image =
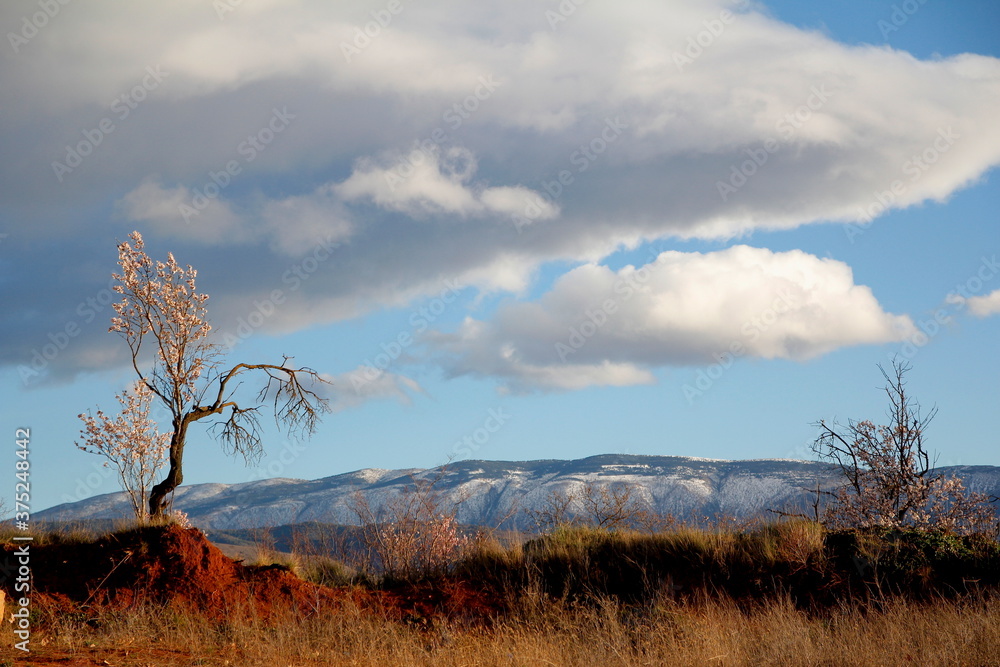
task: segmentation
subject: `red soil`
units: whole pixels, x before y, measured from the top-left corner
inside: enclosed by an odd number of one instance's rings
[[[305,616],[334,610],[346,601],[399,620],[431,625],[440,617],[474,624],[486,622],[503,612],[504,602],[489,592],[475,589],[469,583],[444,578],[377,591],[357,588],[333,589],[303,581],[282,566],[247,566],[224,555],[198,530],[172,526],[140,529],[113,534],[89,543],[50,544],[31,547],[33,582],[32,607],[44,615],[69,613],[87,609],[126,609],[146,601],[198,612],[206,617],[220,620],[244,613],[267,619],[276,614],[292,613]]]
[[[127,608],[142,602],[164,603],[199,611],[209,617],[223,617],[235,613],[246,612],[267,616],[278,607],[306,610],[327,606],[338,598],[334,591],[302,581],[286,570],[266,567],[258,568],[244,566],[228,558],[197,530],[171,526],[163,528],[147,528],[110,535],[91,543],[42,545],[32,548],[31,561],[37,606],[55,611],[81,605],[99,608]]]

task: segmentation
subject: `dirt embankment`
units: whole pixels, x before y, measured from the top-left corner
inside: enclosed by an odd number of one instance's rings
[[[388,590],[325,587],[302,580],[283,566],[248,566],[226,556],[197,529],[169,526],[138,528],[111,534],[89,542],[53,543],[32,547],[33,608],[56,613],[85,609],[126,609],[144,603],[177,607],[219,620],[243,613],[262,618],[291,613],[306,615],[334,610],[346,601],[392,618],[425,622],[436,616],[484,620],[498,612],[502,602],[461,582],[440,581],[401,585]],[[0,584],[11,595],[11,581]],[[7,547],[6,562],[12,557],[12,547]]]

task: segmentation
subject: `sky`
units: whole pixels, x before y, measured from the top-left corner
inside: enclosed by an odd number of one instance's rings
[[[119,243],[138,230],[151,257],[193,265],[225,363],[275,363],[288,354],[333,382],[323,390],[332,408],[311,440],[300,442],[268,426],[263,458],[250,464],[226,455],[201,423],[192,428],[185,456],[185,483],[237,483],[268,477],[318,478],[365,468],[427,468],[462,459],[570,459],[611,452],[720,458],[811,458],[818,420],[885,419],[880,364],[909,363],[908,388],[925,409],[940,409],[926,436],[940,463],[1000,465],[1000,438],[990,419],[998,404],[1000,145],[1000,5],[986,1],[711,1],[541,2],[190,0],[161,3],[18,1],[0,5],[0,290],[0,380],[8,473],[0,494],[12,506],[17,428],[29,429],[33,510],[119,490],[99,457],[78,450],[82,412],[116,409],[115,394],[135,379],[124,340],[108,331]]]

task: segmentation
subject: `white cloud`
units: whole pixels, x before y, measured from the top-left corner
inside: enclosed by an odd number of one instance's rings
[[[975,316],[983,318],[993,315],[1000,314],[1000,288],[986,295],[980,296],[975,296],[968,298],[966,302],[970,312]]]
[[[261,230],[272,239],[272,245],[286,255],[294,256],[305,252],[316,245],[318,239],[323,239],[324,244],[347,242],[353,233],[354,227],[349,215],[328,184],[304,195],[290,196],[280,200],[270,200],[261,206]]]
[[[152,224],[159,235],[171,237],[193,237],[204,243],[212,244],[237,242],[247,238],[248,234],[239,216],[232,209],[228,202],[215,198],[207,198],[201,192],[196,194],[183,185],[167,188],[163,187],[155,177],[145,179],[136,187],[117,202],[118,211],[130,221],[144,221]]]
[[[408,406],[412,401],[412,393],[425,393],[420,384],[411,378],[373,367],[361,365],[351,371],[334,376],[326,375],[321,376],[331,384],[320,388],[321,395],[330,401],[333,412],[340,412],[358,407],[373,400],[395,399]]]
[[[335,238],[345,247],[300,285],[269,326],[285,331],[351,317],[429,294],[446,278],[488,290],[525,290],[540,267],[595,262],[621,247],[660,239],[732,237],[762,229],[787,229],[830,220],[852,221],[888,209],[946,199],[1000,163],[1000,59],[968,54],[925,60],[887,47],[853,46],[779,22],[754,9],[743,11],[691,62],[679,67],[675,58],[730,1],[663,0],[584,4],[553,31],[539,3],[525,0],[465,6],[434,0],[408,6],[349,60],[342,49],[385,3],[244,2],[220,20],[204,0],[126,4],[95,0],[80,11],[68,6],[13,57],[0,60],[6,100],[0,130],[0,197],[18,218],[18,236],[28,242],[9,293],[22,295],[5,313],[13,337],[1,358],[17,359],[61,325],[78,303],[66,288],[67,272],[30,270],[47,264],[50,249],[31,240],[55,238],[92,256],[131,229],[107,230],[106,209],[112,202],[153,241],[166,236],[179,257],[211,257],[203,277],[220,276],[213,290],[213,312],[245,313],[257,298],[288,286],[280,277],[309,254],[315,239]],[[238,181],[209,202],[190,226],[174,211],[234,159],[241,169]],[[393,189],[385,179],[405,150],[436,135],[438,148]],[[57,182],[51,164],[93,135],[103,118],[115,124],[79,165]],[[295,120],[251,159],[238,148],[265,130],[273,109],[287,107]],[[162,78],[125,117],[112,102],[139,88],[149,67],[162,69]],[[25,3],[0,3],[0,23],[19,26]],[[734,169],[754,172],[723,200],[717,183],[729,183]],[[779,356],[795,349],[790,336],[757,352]],[[512,223],[540,196],[536,225]],[[108,276],[93,265],[86,290],[101,290]],[[87,333],[77,346],[108,345]],[[49,303],[50,319],[34,317],[41,302]],[[240,244],[233,253],[208,253],[225,244]],[[809,336],[808,351],[822,346]]]
[[[732,2],[644,1],[582,7],[553,32],[541,7],[525,0],[455,13],[449,2],[428,2],[417,13],[404,9],[348,62],[342,45],[353,43],[372,12],[350,4],[270,2],[227,13],[221,22],[197,0],[163,7],[91,2],[86,13],[63,13],[32,41],[30,49],[51,53],[51,60],[0,62],[11,99],[37,102],[10,107],[11,122],[32,118],[39,101],[49,110],[65,109],[65,127],[45,140],[51,149],[80,139],[80,117],[107,115],[123,128],[147,138],[143,151],[132,151],[114,135],[101,150],[115,153],[109,178],[144,178],[151,155],[178,173],[164,178],[194,188],[231,156],[242,132],[257,130],[251,119],[274,104],[296,103],[312,112],[296,120],[297,139],[282,136],[284,159],[256,162],[253,169],[286,170],[292,163],[304,169],[399,151],[438,128],[446,134],[446,152],[461,144],[487,164],[480,181],[517,184],[494,189],[445,175],[426,162],[396,191],[386,191],[384,164],[366,163],[342,185],[345,197],[364,197],[403,212],[510,213],[524,195],[566,170],[575,181],[543,217],[562,211],[563,238],[582,234],[723,237],[758,228],[789,228],[816,221],[865,219],[868,209],[879,213],[876,196],[900,182],[889,208],[946,198],[1000,161],[1000,128],[991,119],[1000,99],[1000,60],[968,54],[926,62],[887,48],[847,46],[750,11],[738,13],[690,64],[678,65],[677,56]],[[141,81],[146,63],[170,73],[142,105],[145,112],[117,121],[107,103]],[[771,138],[779,147],[726,202],[716,190]],[[604,120],[618,116],[629,128],[592,161],[572,161],[601,137]],[[14,194],[25,175],[13,170],[3,178]],[[197,125],[164,105],[183,103]],[[503,84],[482,95],[483,76]],[[946,146],[939,141],[939,131],[955,140]],[[604,224],[610,216],[621,222],[613,230]],[[266,28],[269,40],[254,38]]]
[[[404,212],[417,217],[442,213],[469,216],[491,213],[509,216],[522,211],[533,202],[540,202],[540,219],[548,219],[558,215],[558,207],[546,202],[539,194],[523,187],[488,187],[470,182],[477,169],[476,158],[466,149],[454,146],[443,150],[435,146],[429,149],[414,148],[410,153],[392,155],[386,165],[379,165],[368,159],[360,161],[348,179],[334,186],[334,190],[347,201],[369,198],[382,208]]]
[[[595,263],[581,266],[560,278],[551,290],[533,302],[514,302],[500,308],[491,323],[468,318],[454,334],[435,333],[431,339],[436,347],[446,353],[452,373],[495,376],[514,388],[573,389],[594,384],[631,384],[651,381],[650,368],[714,362],[719,355],[806,360],[846,346],[898,341],[915,331],[909,317],[886,314],[868,287],[854,284],[851,268],[841,262],[794,251],[778,253],[743,245],[709,253],[664,252],[644,267],[627,266],[617,272]]]
[[[344,242],[350,237],[353,227],[348,214],[329,186],[321,186],[311,193],[264,201],[249,212],[237,213],[229,200],[216,190],[214,196],[206,196],[204,189],[192,190],[181,184],[167,189],[154,178],[147,178],[117,202],[118,212],[130,222],[150,223],[161,236],[186,239],[199,244],[212,245],[244,244],[259,240],[267,240],[273,248],[285,255],[299,255],[322,243],[327,246]]]
[[[525,392],[538,389],[552,391],[570,391],[583,389],[592,386],[625,386],[655,383],[655,378],[650,371],[629,363],[613,363],[606,361],[593,364],[567,364],[559,367],[527,364],[513,360],[498,376],[504,383],[503,391]]]
[[[538,220],[547,220],[557,217],[559,213],[559,208],[549,200],[544,199],[539,193],[524,187],[502,187],[485,188],[480,195],[480,200],[484,207],[494,212],[508,216],[519,215],[525,218],[529,223]],[[526,209],[534,211],[530,219],[524,216]],[[532,204],[536,208],[531,210]]]
[[[72,43],[60,62],[0,65],[16,99],[46,99],[46,108],[103,106],[141,79],[143,70],[122,63],[158,64],[169,74],[144,107],[182,99],[206,102],[197,112],[200,126],[222,137],[233,124],[232,107],[249,87],[280,82],[280,103],[304,98],[317,123],[294,149],[303,159],[337,149],[339,160],[397,150],[439,126],[480,156],[496,154],[518,168],[525,188],[568,167],[571,154],[599,136],[603,119],[620,115],[630,129],[595,167],[616,167],[591,186],[604,192],[601,215],[622,206],[615,173],[632,180],[640,199],[630,206],[663,234],[724,236],[749,227],[791,227],[818,220],[854,220],[898,179],[905,188],[890,206],[903,207],[948,196],[1000,160],[1000,130],[990,119],[1000,99],[998,59],[968,54],[926,62],[887,48],[846,46],[753,12],[739,13],[692,63],[679,66],[676,57],[731,2],[634,1],[608,7],[591,4],[552,32],[540,6],[515,0],[500,7],[455,13],[449,3],[425,3],[419,12],[403,11],[348,63],[341,44],[351,44],[371,13],[355,6],[312,2],[241,7],[218,21],[196,0],[161,8],[92,2],[85,17],[66,13],[43,30],[30,47],[37,49]],[[467,212],[476,207],[471,195],[424,167],[415,177],[416,202]],[[716,181],[723,181],[770,137],[782,146],[729,204],[718,200]],[[152,141],[159,160],[181,153],[200,178],[205,174],[195,155],[213,148],[210,142],[192,141],[190,121]],[[955,142],[924,166],[905,163],[933,148],[939,131],[952,132]],[[454,133],[441,114],[470,98],[475,104]],[[390,203],[400,203],[362,173],[350,184]],[[504,83],[485,100],[474,97],[486,75]],[[692,199],[703,200],[671,214],[662,201]],[[66,138],[52,137],[55,146],[80,134],[75,120]],[[354,114],[327,119],[348,103]],[[265,26],[269,40],[254,39]],[[134,173],[123,160],[120,173]],[[626,172],[641,168],[642,179]],[[345,136],[356,143],[345,151]]]

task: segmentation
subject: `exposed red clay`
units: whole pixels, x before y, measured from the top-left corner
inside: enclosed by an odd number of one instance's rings
[[[282,566],[247,566],[224,555],[200,530],[172,525],[119,532],[86,543],[56,543],[32,547],[33,609],[48,617],[87,610],[128,609],[147,602],[196,612],[208,618],[219,620],[247,614],[263,619],[290,613],[301,616],[334,612],[344,602],[399,620],[431,625],[445,619],[473,624],[488,623],[502,613],[507,604],[494,594],[474,588],[467,582],[446,577],[379,590],[356,588],[329,588],[304,581]]]

